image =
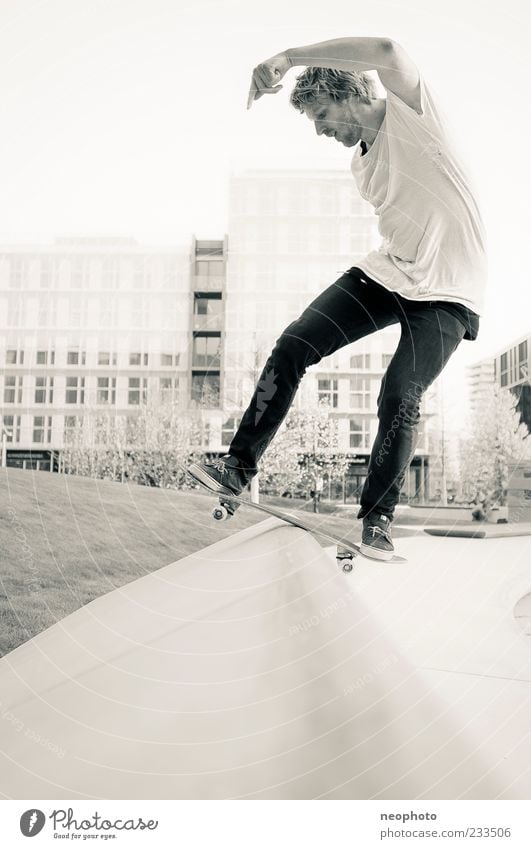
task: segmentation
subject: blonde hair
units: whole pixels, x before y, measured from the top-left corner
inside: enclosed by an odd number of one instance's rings
[[[290,104],[300,112],[304,112],[304,105],[314,103],[321,94],[337,102],[346,100],[352,96],[358,97],[363,103],[368,103],[378,95],[374,80],[368,74],[351,71],[343,71],[319,67],[308,67],[296,79],[296,84],[290,95]]]

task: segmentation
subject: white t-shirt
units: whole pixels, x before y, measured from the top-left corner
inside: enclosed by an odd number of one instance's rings
[[[388,91],[385,116],[374,142],[365,155],[361,156],[361,144],[356,145],[351,165],[351,169],[361,195],[374,207],[383,241],[379,249],[368,254],[358,265],[371,279],[409,299],[450,301],[462,304],[481,315],[483,309],[487,275],[483,224],[464,170],[454,154],[428,88],[421,78],[421,115]]]

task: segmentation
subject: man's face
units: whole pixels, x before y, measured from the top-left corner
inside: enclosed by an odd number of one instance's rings
[[[347,100],[337,102],[324,95],[320,95],[313,103],[304,105],[304,112],[314,123],[317,134],[334,138],[348,148],[357,144],[361,140],[362,127],[360,123],[360,103],[356,97],[351,97]]]

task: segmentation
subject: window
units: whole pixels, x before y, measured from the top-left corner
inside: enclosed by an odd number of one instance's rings
[[[178,396],[179,381],[177,377],[161,377],[159,383],[160,389],[160,393],[163,399],[168,400],[172,400]]]
[[[350,379],[350,407],[354,409],[368,409],[370,405],[370,382],[368,378],[356,376]]]
[[[99,321],[100,327],[105,328],[115,327],[117,323],[117,299],[111,296],[108,296],[101,299],[99,303]]]
[[[147,257],[138,257],[135,261],[133,275],[133,288],[137,289],[141,289],[149,286],[150,282],[150,269],[149,262]]]
[[[5,375],[4,380],[4,403],[22,403],[23,376]]]
[[[80,289],[88,287],[88,262],[83,258],[75,258],[71,260],[71,265],[70,284],[72,289]]]
[[[175,367],[179,365],[179,361],[180,355],[178,354],[168,354],[162,353],[160,356],[160,361],[161,367]]]
[[[39,365],[54,365],[55,361],[55,351],[45,351],[41,350],[36,352],[36,364]]]
[[[219,407],[220,399],[220,380],[219,375],[213,375],[206,373],[196,373],[192,375],[192,400],[206,407]]]
[[[10,349],[6,351],[6,364],[15,365],[24,365],[24,351],[22,350]]]
[[[35,416],[33,419],[33,443],[51,443],[52,421],[52,416]]]
[[[22,313],[21,308],[21,296],[17,294],[18,295],[10,295],[8,299],[7,320],[7,325],[13,327],[19,327],[21,324]]]
[[[130,308],[130,321],[131,327],[140,328],[149,327],[151,304],[152,299],[138,294],[131,294],[129,298]]]
[[[176,288],[180,281],[181,271],[179,264],[174,258],[167,258],[163,264],[163,271],[161,283],[163,288],[168,289]]]
[[[394,355],[395,354],[392,354],[382,353],[382,368],[385,369],[388,367]]]
[[[126,439],[131,441],[135,440],[137,436],[138,426],[138,416],[136,415],[132,416],[128,415],[125,419],[126,431]]]
[[[102,288],[107,289],[115,289],[118,287],[119,277],[119,265],[117,260],[111,257],[107,257],[102,260]]]
[[[67,365],[86,365],[86,352],[74,349],[70,349],[67,353]]]
[[[78,328],[87,325],[87,301],[85,297],[78,294],[70,295],[68,303],[68,317],[69,327],[74,328]]]
[[[369,440],[368,423],[363,420],[350,419],[350,448],[357,448],[368,449],[369,445]]]
[[[97,391],[96,402],[98,405],[109,404],[115,404],[116,398],[116,378],[102,377],[97,377]]]
[[[210,422],[205,422],[200,425],[200,447],[206,448],[210,445],[211,431],[211,427]]]
[[[333,409],[338,407],[338,379],[322,378],[324,379],[318,379],[318,402],[329,404]]]
[[[112,432],[113,428],[113,423],[108,415],[102,415],[101,417],[97,417],[91,421],[93,444],[100,445],[107,445],[113,438]]]
[[[357,369],[370,369],[370,356],[369,352],[364,354],[358,354],[351,356],[350,361],[350,368]]]
[[[50,257],[46,257],[41,260],[40,269],[40,289],[51,289],[55,287],[58,277],[58,264],[56,260]]]
[[[195,334],[193,341],[193,354],[192,365],[196,367],[214,369],[219,368],[220,364],[220,345],[221,341],[220,334]]]
[[[149,356],[147,353],[143,354],[134,352],[129,354],[129,365],[132,366],[143,366],[141,365],[148,366]]]
[[[526,340],[518,345],[518,369],[517,380],[528,377],[528,344]]]
[[[214,260],[197,260],[195,264],[195,272],[197,276],[220,276],[223,272],[223,262]]]
[[[84,398],[85,378],[77,376],[66,377],[66,381],[65,404],[84,404]]]
[[[67,443],[74,435],[76,430],[82,428],[83,424],[83,417],[74,415],[68,415],[64,417],[64,439]]]
[[[508,364],[508,356],[507,351],[501,355],[500,362],[500,383],[502,387],[507,386],[508,384],[508,373],[509,369]]]
[[[339,253],[340,251],[337,227],[333,226],[336,222],[330,221],[325,223],[321,221],[316,241],[318,253]]]
[[[98,352],[98,365],[101,366],[110,366],[108,365],[117,366],[117,354],[108,352]]]
[[[221,438],[222,445],[228,446],[232,441],[236,433],[237,429],[239,425],[240,419],[233,416],[227,419],[222,425]]]
[[[53,395],[54,377],[36,377],[35,388],[35,404],[53,404]]]
[[[10,270],[9,287],[13,289],[20,289],[27,285],[28,277],[28,271],[29,265],[27,260],[22,258],[12,258],[11,263]]]
[[[222,310],[222,297],[221,292],[211,293],[200,293],[196,292],[194,295],[194,315],[205,315],[216,316],[221,314]]]
[[[7,443],[16,443],[20,442],[21,417],[10,415],[3,417],[3,425]]]
[[[38,312],[37,321],[38,327],[51,327],[56,325],[56,301],[53,295],[46,294],[38,296]]]
[[[131,377],[128,382],[128,403],[131,405],[138,405],[141,403],[146,403],[147,399],[147,378]]]
[[[422,418],[419,423],[417,432],[416,451],[419,452],[424,452],[428,453],[429,449],[428,433],[426,427],[426,420]]]

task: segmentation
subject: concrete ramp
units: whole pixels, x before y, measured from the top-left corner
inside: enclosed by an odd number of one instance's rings
[[[488,759],[482,760],[471,728],[461,731],[444,700],[438,698],[386,635],[386,625],[360,599],[365,570],[344,575],[311,535],[270,519],[94,601],[0,660],[1,723],[0,791],[5,798],[155,798],[352,799],[391,798],[411,799],[504,798],[506,781]]]

